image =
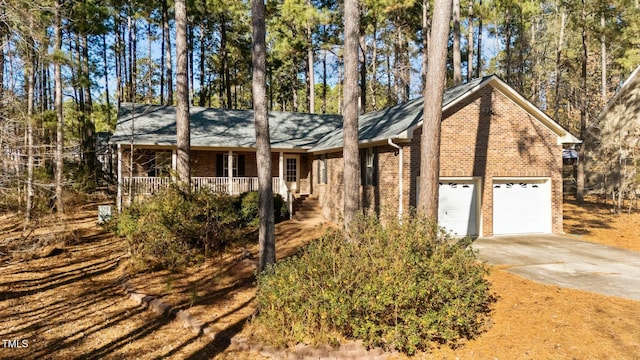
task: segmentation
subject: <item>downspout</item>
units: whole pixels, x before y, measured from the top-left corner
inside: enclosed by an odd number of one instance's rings
[[[399,192],[398,197],[398,218],[401,219],[403,214],[403,148],[393,142],[391,138],[388,139],[388,144],[398,150],[399,159],[398,162],[398,188]]]

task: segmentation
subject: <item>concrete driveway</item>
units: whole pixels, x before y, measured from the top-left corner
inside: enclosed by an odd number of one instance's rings
[[[564,236],[548,235],[523,235],[519,236],[500,236],[485,238],[479,238],[473,242],[472,247],[482,259],[493,265],[508,265],[507,271],[538,282],[640,301],[640,253],[581,241]]]

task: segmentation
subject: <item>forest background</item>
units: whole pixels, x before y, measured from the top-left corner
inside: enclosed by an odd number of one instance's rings
[[[99,188],[104,178],[97,158],[96,139],[114,129],[117,109],[124,102],[173,105],[176,77],[174,3],[170,0],[76,0],[0,0],[0,153],[2,206],[10,210],[51,208],[53,201],[61,211],[63,205],[54,195],[63,187]],[[549,1],[478,0],[461,3],[454,0],[447,70],[447,87],[494,73],[580,138],[585,138],[599,112],[640,61],[640,5],[637,0],[595,1],[591,0]],[[333,0],[275,0],[266,2],[267,34],[267,103],[269,110],[341,114],[343,70],[343,3]],[[364,0],[360,2],[360,112],[369,112],[404,102],[422,95],[432,6],[429,1]],[[246,1],[187,0],[189,102],[195,106],[241,109],[252,109],[250,3]],[[44,194],[49,203],[33,204],[33,192]]]

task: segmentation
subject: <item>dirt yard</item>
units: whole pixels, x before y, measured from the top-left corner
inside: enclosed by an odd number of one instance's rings
[[[245,326],[254,311],[253,299],[255,294],[253,275],[256,247],[247,248],[254,258],[245,258],[243,248],[228,252],[200,267],[179,273],[160,272],[139,274],[131,277],[128,283],[139,291],[153,296],[179,310],[186,310],[218,334],[215,338],[194,334],[177,320],[157,315],[130,299],[120,285],[127,274],[124,244],[96,224],[97,204],[78,208],[63,220],[44,220],[30,238],[39,240],[37,249],[24,247],[15,250],[13,244],[22,241],[18,216],[0,216],[0,341],[0,358],[65,359],[137,358],[144,359],[168,358],[183,359],[263,359],[261,353],[240,351],[230,340],[235,336],[251,337],[249,327]],[[640,303],[573,290],[534,283],[495,268],[489,278],[499,299],[494,308],[492,321],[483,334],[456,349],[436,348],[415,358],[449,359],[457,357],[461,359],[616,358],[637,358],[640,353]],[[569,201],[565,206],[565,232],[581,239],[640,251],[640,213],[613,215],[606,206],[589,203],[580,207]],[[277,224],[278,256],[282,257],[292,255],[299,246],[319,236],[328,225],[318,222],[289,222]],[[8,348],[17,344],[22,348]]]

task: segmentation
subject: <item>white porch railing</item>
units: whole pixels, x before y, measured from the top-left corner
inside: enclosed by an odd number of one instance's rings
[[[123,194],[128,196],[129,192],[129,188],[131,188],[133,194],[138,195],[147,195],[152,194],[158,191],[167,187],[171,184],[171,179],[167,177],[123,177]]]
[[[258,177],[235,177],[231,178],[225,177],[191,177],[192,185],[194,189],[208,189],[212,191],[236,195],[244,192],[253,191],[258,191]],[[172,182],[171,178],[167,177],[123,177],[123,190],[124,194],[128,193],[129,186],[132,186],[133,193],[136,195],[149,195],[169,186]],[[279,177],[272,177],[274,193],[282,193],[281,186]]]

